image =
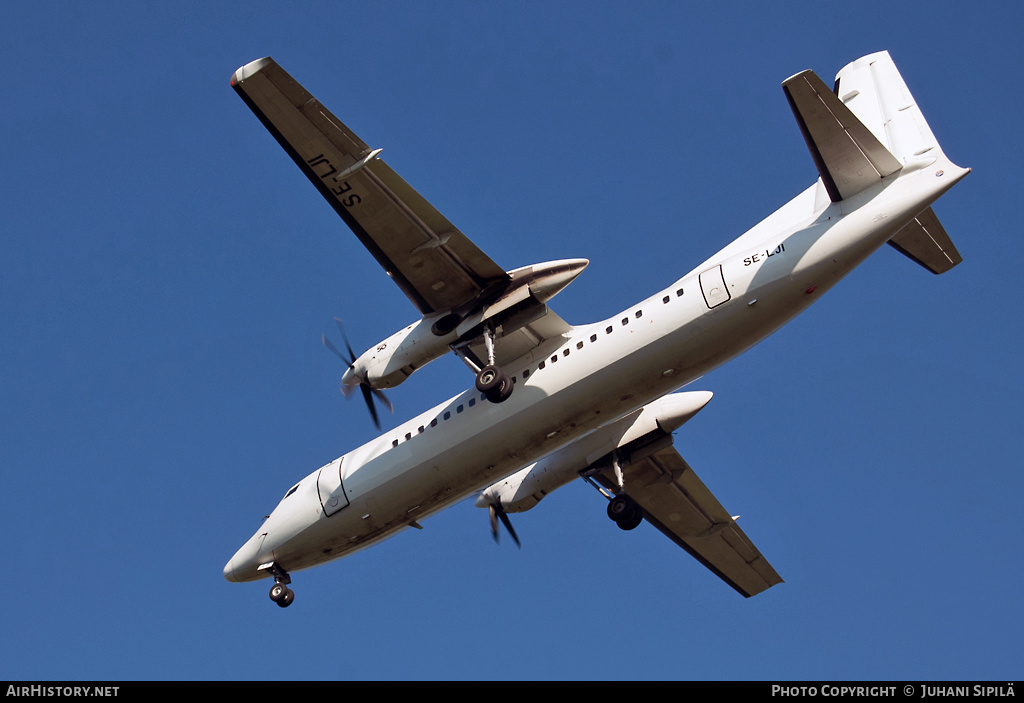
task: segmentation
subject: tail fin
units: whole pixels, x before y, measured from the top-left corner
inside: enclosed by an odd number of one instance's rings
[[[861,58],[845,66],[836,76],[835,94],[903,166],[924,156],[935,157],[941,152],[938,143],[888,52],[882,51]]]

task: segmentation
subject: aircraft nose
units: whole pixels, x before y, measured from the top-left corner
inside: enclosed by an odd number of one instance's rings
[[[254,536],[239,549],[226,564],[223,569],[224,578],[230,582],[242,582],[252,580],[258,577],[256,569],[259,565],[257,536]]]
[[[223,570],[223,574],[225,579],[230,582],[238,582],[234,575],[233,558],[224,566]]]

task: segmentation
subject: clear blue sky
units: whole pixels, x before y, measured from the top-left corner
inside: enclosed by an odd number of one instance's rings
[[[618,679],[1020,679],[1022,672],[1021,399],[1020,31],[1024,14],[1017,3],[857,3],[853,12],[828,3],[648,3],[36,3],[8,3],[0,33],[0,242],[0,533],[5,537],[0,678],[29,679]],[[954,271],[936,278],[886,247],[779,334],[691,386],[716,393],[708,407],[676,435],[679,449],[787,581],[759,597],[744,600],[649,526],[624,534],[605,518],[603,499],[579,481],[514,519],[524,548],[491,542],[486,512],[463,503],[374,549],[295,576],[296,604],[282,611],[267,599],[267,584],[227,584],[220,569],[293,482],[375,434],[364,408],[336,391],[343,368],[319,343],[338,315],[361,350],[415,319],[415,312],[228,86],[234,69],[271,54],[496,261],[508,268],[559,258],[587,257],[592,264],[554,303],[565,320],[582,324],[610,315],[674,280],[811,183],[817,174],[778,84],[807,67],[829,82],[847,61],[888,48],[949,156],[975,171],[934,208],[966,260]],[[472,382],[459,361],[444,358],[392,393],[396,424]]]

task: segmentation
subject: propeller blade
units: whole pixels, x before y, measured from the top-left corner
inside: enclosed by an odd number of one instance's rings
[[[379,389],[373,388],[372,391],[374,395],[390,412],[394,412],[392,403],[388,399],[384,393]]]
[[[495,505],[492,503],[489,507],[489,513],[492,536],[497,544],[499,540],[498,530],[497,510]]]
[[[360,386],[364,400],[367,406],[373,421],[377,429],[380,430],[381,428],[378,415],[373,399],[372,388],[367,384],[360,384]]]
[[[342,321],[336,317],[334,319],[342,336],[342,338],[345,344],[351,360],[349,363],[350,365],[354,363],[356,358],[357,358],[349,342],[343,326]]]
[[[521,544],[506,512],[497,505],[492,503],[489,508],[492,535],[497,543],[498,541],[498,536],[497,519],[500,519],[502,523],[508,531],[517,547],[521,548]]]
[[[516,533],[511,524],[506,512],[502,510],[499,510],[498,515],[504,525],[515,543],[521,549],[521,545]]]
[[[330,351],[340,358],[347,364],[351,366],[354,360],[355,359],[347,359],[325,335],[322,335],[322,342],[325,347]]]

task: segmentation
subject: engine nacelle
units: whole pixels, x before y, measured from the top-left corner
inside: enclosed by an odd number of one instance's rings
[[[342,385],[357,385],[365,381],[377,389],[392,388],[398,385],[419,368],[449,352],[449,345],[458,340],[459,336],[454,330],[443,336],[436,336],[430,328],[439,316],[433,315],[419,320],[387,338],[358,357],[342,378]]]
[[[710,401],[713,393],[705,391],[689,391],[668,395],[608,425],[603,427],[492,485],[483,491],[475,502],[476,507],[485,507],[498,503],[505,512],[522,512],[533,507],[549,493],[579,477],[581,473],[604,462],[612,451],[629,446],[637,447],[664,438],[670,438],[672,432],[690,419]]]
[[[400,384],[416,370],[449,352],[451,345],[461,341],[469,341],[480,334],[481,325],[508,323],[510,315],[515,312],[520,320],[529,318],[521,313],[524,305],[541,307],[579,275],[589,262],[585,259],[567,259],[532,265],[509,271],[509,286],[495,299],[472,303],[456,311],[446,311],[426,316],[387,338],[358,357],[341,379],[344,386],[357,386],[364,382],[377,389],[391,388]],[[503,333],[516,331],[506,326]]]

